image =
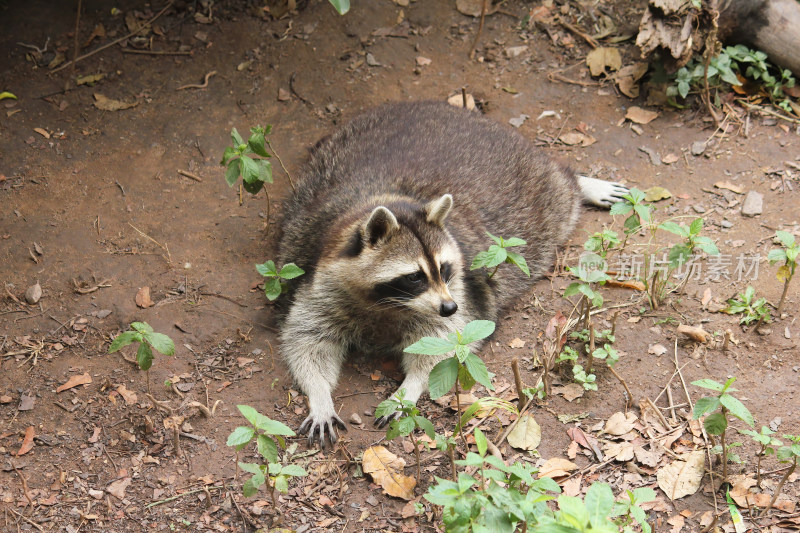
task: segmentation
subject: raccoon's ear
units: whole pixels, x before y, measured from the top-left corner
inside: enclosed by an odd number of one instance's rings
[[[442,226],[453,205],[453,199],[451,194],[444,194],[443,196],[436,200],[429,202],[425,207],[427,222],[441,226]]]
[[[371,213],[364,226],[364,238],[369,244],[374,246],[380,241],[388,238],[395,230],[399,229],[399,224],[395,216],[390,210],[383,206],[377,206]]]

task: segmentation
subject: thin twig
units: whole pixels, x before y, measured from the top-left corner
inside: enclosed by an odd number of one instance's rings
[[[204,180],[198,176],[185,170],[179,169],[176,171],[181,175],[196,181],[198,182],[202,182]]]
[[[77,5],[77,10],[74,34],[74,38],[73,57],[71,73],[69,78],[65,82],[64,88],[67,89],[69,86],[70,81],[75,79],[76,58],[78,57],[79,47],[79,30],[80,18],[81,12],[82,0],[78,0]]]
[[[171,0],[164,8],[146,23],[141,26],[134,31],[127,34],[113,41],[99,47],[87,53],[52,70],[51,73],[55,73],[73,64],[83,60],[97,53],[113,46],[141,32],[142,29],[150,25],[163,15],[173,4],[175,0]]]
[[[280,165],[284,172],[286,174],[293,192],[296,190],[290,174],[284,165],[282,160],[271,144],[270,140],[266,140],[267,145],[278,160]]]
[[[192,51],[163,51],[143,50],[139,50],[127,48],[122,48],[122,53],[133,54],[153,55],[176,56],[188,56],[192,55]]]
[[[476,47],[482,31],[484,25],[485,17],[487,12],[488,0],[482,0],[480,17],[479,24],[476,34],[469,51],[468,56],[470,59],[474,59]]]
[[[209,79],[213,76],[217,74],[216,70],[208,72],[205,76],[203,84],[190,84],[178,87],[176,90],[182,90],[190,88],[196,88],[200,89],[207,88],[208,86]]]

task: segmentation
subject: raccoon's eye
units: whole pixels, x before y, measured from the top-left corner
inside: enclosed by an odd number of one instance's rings
[[[452,275],[452,266],[448,261],[440,266],[440,275],[442,279],[445,283],[451,279]]]
[[[424,279],[424,274],[420,271],[418,271],[411,274],[404,276],[407,281],[413,284],[417,284],[423,281]]]

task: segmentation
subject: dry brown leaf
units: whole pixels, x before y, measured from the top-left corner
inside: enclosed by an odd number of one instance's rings
[[[81,76],[76,79],[76,85],[91,85],[103,79],[106,75],[103,73]]]
[[[605,452],[606,458],[610,459],[612,458],[618,461],[623,462],[631,461],[634,457],[635,446],[629,442],[623,441],[619,442],[606,442],[602,450]]]
[[[139,104],[138,102],[128,103],[112,99],[109,98],[99,93],[94,93],[95,100],[94,105],[99,109],[109,111],[115,111],[127,109],[134,107]]]
[[[413,491],[417,481],[412,477],[406,476],[401,473],[405,465],[405,461],[392,453],[383,446],[374,446],[369,448],[364,452],[362,461],[363,471],[371,476],[374,482],[383,488],[388,495],[408,500],[414,499]]]
[[[57,388],[56,391],[58,393],[62,392],[80,385],[83,385],[92,383],[92,379],[89,373],[85,373],[81,375],[75,375],[69,378],[67,382]]]
[[[515,428],[509,434],[507,438],[509,445],[515,448],[525,450],[535,450],[539,445],[541,441],[541,428],[532,415],[525,414],[520,419]]]
[[[132,405],[136,403],[138,399],[137,394],[133,391],[128,390],[124,385],[119,385],[117,389],[116,389],[118,393],[122,396],[125,401],[126,405]]]
[[[658,112],[647,110],[637,106],[632,106],[627,110],[625,118],[633,122],[640,124],[647,124],[651,122],[659,116]]]
[[[729,493],[731,497],[740,508],[749,508],[756,507],[765,508],[769,503],[772,497],[768,494],[752,492],[750,489],[756,485],[756,480],[751,477],[742,475],[730,478],[733,486]],[[782,511],[790,513],[794,512],[796,506],[795,502],[784,495],[778,497],[773,507]]]
[[[141,287],[137,292],[135,299],[136,305],[141,308],[146,308],[153,307],[154,303],[151,298],[150,291],[150,287]]]
[[[125,491],[132,481],[130,477],[124,477],[113,482],[106,487],[106,492],[117,498],[121,500],[125,498]]]
[[[637,419],[636,415],[630,412],[626,414],[622,412],[616,412],[607,421],[603,430],[606,433],[611,435],[620,436],[630,432],[632,430]]]
[[[685,335],[698,342],[707,343],[712,336],[701,327],[696,327],[680,324],[677,329],[677,333]]]
[[[710,288],[706,288],[703,294],[701,301],[701,303],[704,308],[708,305],[712,298],[712,294]]]
[[[525,341],[524,341],[519,338],[516,338],[509,342],[509,347],[514,348],[523,348],[525,345]]]
[[[586,61],[592,76],[598,76],[606,71],[607,68],[612,71],[616,71],[620,69],[622,65],[621,56],[618,49],[609,47],[599,47],[594,49],[587,54]]]
[[[728,181],[719,181],[714,184],[714,187],[731,191],[737,194],[744,194],[744,190],[741,188],[733,184]]]
[[[34,446],[34,442],[35,430],[33,426],[29,426],[26,430],[21,446],[16,455],[19,456],[23,455],[29,452]]]
[[[632,65],[628,65],[620,69],[615,78],[621,92],[631,98],[638,98],[640,89],[638,82],[648,70],[648,64],[644,62],[637,62]]]
[[[545,462],[540,469],[537,477],[540,478],[547,477],[556,478],[569,475],[569,473],[577,468],[576,464],[566,459],[558,457],[553,457]]]
[[[34,128],[34,131],[38,133],[47,139],[50,139],[51,136],[49,132],[42,128],[36,127],[38,128]]]
[[[699,490],[704,473],[704,466],[705,458],[703,450],[698,450],[683,455],[681,460],[677,460],[658,470],[657,475],[657,481],[659,486],[672,501],[695,493]]]
[[[576,383],[571,383],[567,385],[562,387],[552,387],[552,395],[562,395],[567,401],[571,402],[578,398],[582,397],[584,395],[585,391],[582,386]]]
[[[645,287],[644,283],[638,280],[617,280],[611,279],[606,282],[607,286],[611,287],[615,287],[635,290],[640,291],[644,291]],[[633,318],[641,318],[639,317],[630,317]]]
[[[669,533],[679,533],[683,528],[685,524],[685,518],[680,514],[676,514],[668,519],[667,523],[673,526]]]

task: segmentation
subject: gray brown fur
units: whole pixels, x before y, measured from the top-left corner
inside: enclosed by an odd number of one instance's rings
[[[573,172],[537,150],[522,135],[471,112],[438,103],[402,103],[385,105],[360,116],[317,144],[312,150],[298,189],[287,206],[280,249],[280,263],[294,262],[307,272],[293,284],[282,334],[282,351],[293,375],[309,398],[311,413],[302,426],[312,440],[336,439],[333,425],[343,425],[336,415],[330,396],[338,378],[339,369],[348,350],[401,353],[404,347],[427,335],[441,336],[475,319],[495,320],[501,308],[529,289],[531,279],[509,264],[489,282],[486,270],[468,270],[473,257],[492,243],[485,232],[500,236],[524,238],[528,244],[520,249],[535,279],[550,270],[556,251],[573,231],[581,207],[581,188]],[[395,261],[420,257],[431,288],[426,297],[433,306],[452,298],[459,310],[450,317],[390,300],[378,302],[369,290],[386,269],[395,268]],[[414,402],[427,388],[427,374],[440,358],[404,355],[407,397]],[[383,206],[395,216],[399,228],[371,249],[365,224],[377,206]],[[454,277],[446,284],[430,256],[455,246]],[[443,228],[430,220],[426,209],[452,195],[452,209],[442,217]],[[377,238],[390,224],[377,215]]]

